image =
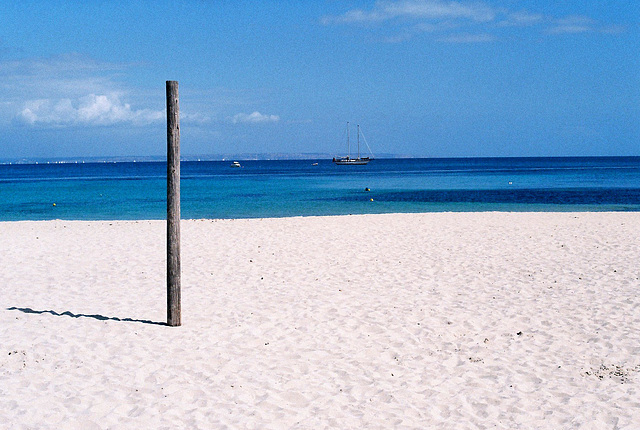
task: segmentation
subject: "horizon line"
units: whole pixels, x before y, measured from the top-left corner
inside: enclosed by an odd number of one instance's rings
[[[146,155],[144,156],[80,156],[58,157],[14,157],[0,158],[0,165],[56,164],[78,164],[107,163],[166,162],[166,155]],[[180,161],[189,162],[201,162],[254,161],[285,161],[308,160],[331,160],[334,156],[327,153],[239,153],[235,154],[182,155]],[[400,154],[392,154],[382,153],[373,159],[487,159],[498,158],[502,159],[553,158],[640,158],[640,155],[553,155],[549,156],[541,155],[513,156],[434,156],[430,157]]]

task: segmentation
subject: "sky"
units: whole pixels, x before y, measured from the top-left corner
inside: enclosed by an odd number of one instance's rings
[[[349,120],[353,137],[358,123],[373,154],[428,157],[585,156],[640,156],[640,7],[635,0],[519,0],[261,1],[195,0],[161,1],[25,1],[2,1],[0,17],[0,158],[41,158],[159,156],[166,154],[166,80],[179,81],[181,155],[260,153],[316,153],[340,155],[346,152],[345,129]]]

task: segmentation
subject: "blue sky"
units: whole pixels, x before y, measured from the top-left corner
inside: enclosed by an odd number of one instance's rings
[[[429,0],[374,1],[271,1],[267,2],[197,1],[15,1],[0,4],[0,150],[2,158],[41,157],[142,156],[166,153],[165,80],[179,80],[182,155],[233,153],[343,153],[345,121],[360,124],[373,152],[429,157],[610,155],[640,155],[640,8],[635,1],[574,0],[560,1],[451,1]]]

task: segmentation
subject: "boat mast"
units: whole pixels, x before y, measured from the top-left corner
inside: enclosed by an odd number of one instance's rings
[[[358,159],[360,159],[360,155],[359,142],[359,133],[360,135],[359,128],[359,123],[357,126],[357,145],[358,155]]]
[[[347,134],[348,150],[348,157],[346,158],[350,158],[350,148],[349,131],[349,122],[347,122]]]

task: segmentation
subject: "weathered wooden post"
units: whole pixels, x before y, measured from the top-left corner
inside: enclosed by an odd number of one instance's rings
[[[180,244],[180,137],[179,118],[178,81],[166,81],[167,112],[167,326],[181,326],[181,321]]]

